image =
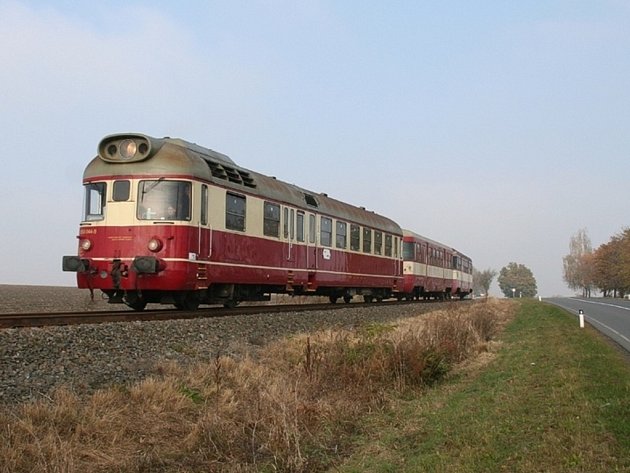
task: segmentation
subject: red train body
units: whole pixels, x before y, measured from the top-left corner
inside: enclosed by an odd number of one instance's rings
[[[156,139],[142,134],[122,134],[105,137],[99,145],[98,154],[86,167],[83,178],[85,193],[83,217],[80,225],[78,255],[63,256],[63,270],[77,272],[78,287],[102,290],[112,303],[124,303],[140,311],[150,302],[171,303],[182,309],[195,309],[200,303],[233,305],[241,301],[268,300],[272,293],[328,296],[334,303],[339,297],[348,302],[357,294],[366,300],[409,297],[417,292],[417,285],[407,292],[408,274],[403,275],[402,228],[391,219],[240,167],[224,155],[178,139]],[[450,283],[450,292],[460,294],[467,286]]]
[[[454,249],[405,229],[403,240],[403,257],[404,261],[403,270],[404,275],[403,292],[408,299],[433,298],[449,299],[453,297],[464,298],[472,292],[472,260]]]

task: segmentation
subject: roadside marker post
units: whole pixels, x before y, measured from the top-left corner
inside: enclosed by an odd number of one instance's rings
[[[580,328],[584,328],[584,313],[582,309],[579,309],[578,313],[579,321]]]

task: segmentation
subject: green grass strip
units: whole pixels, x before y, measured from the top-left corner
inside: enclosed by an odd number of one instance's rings
[[[522,301],[517,316],[502,335],[502,346],[493,360],[480,370],[472,370],[421,395],[399,400],[389,412],[370,416],[361,437],[356,440],[357,448],[352,458],[333,471],[354,472],[504,472],[601,472],[630,471],[630,365],[621,352],[602,339],[592,328],[579,329],[576,318],[559,308],[534,301]]]

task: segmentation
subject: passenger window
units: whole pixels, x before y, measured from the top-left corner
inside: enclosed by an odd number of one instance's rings
[[[351,224],[351,235],[350,244],[351,250],[356,251],[360,251],[360,233],[361,235],[360,226]]]
[[[387,256],[391,257],[392,255],[392,235],[386,234],[385,237],[385,256]]]
[[[276,237],[280,237],[280,205],[268,202],[264,202],[264,220],[263,229],[264,235]]]
[[[337,221],[336,226],[336,247],[339,248],[345,249],[347,245],[347,224],[344,222]]]
[[[226,228],[239,231],[245,231],[246,205],[246,200],[245,196],[230,193],[226,193]]]
[[[283,229],[283,234],[285,239],[288,239],[289,233],[289,209],[286,207],[284,207],[283,212],[283,218],[284,222]]]
[[[320,244],[324,246],[328,246],[328,247],[332,246],[332,219],[325,217],[321,217],[320,224]]]
[[[363,230],[363,252],[367,253],[371,253],[372,249],[372,230],[364,227]]]
[[[85,195],[83,213],[83,221],[90,221],[103,220],[104,215],[106,188],[106,183],[92,183],[85,185],[84,189],[85,191]]]
[[[378,255],[382,255],[382,232],[378,231],[374,231],[374,253]]]
[[[113,193],[112,197],[113,201],[117,201],[117,202],[129,200],[130,194],[130,181],[126,180],[122,180],[118,181],[114,181],[113,186]]]

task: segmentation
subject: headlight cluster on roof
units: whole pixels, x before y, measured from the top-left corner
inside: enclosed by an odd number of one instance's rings
[[[140,161],[146,159],[149,155],[152,148],[151,142],[148,137],[141,135],[113,135],[103,139],[100,144],[98,149],[100,157],[104,160],[110,162],[127,162]]]

